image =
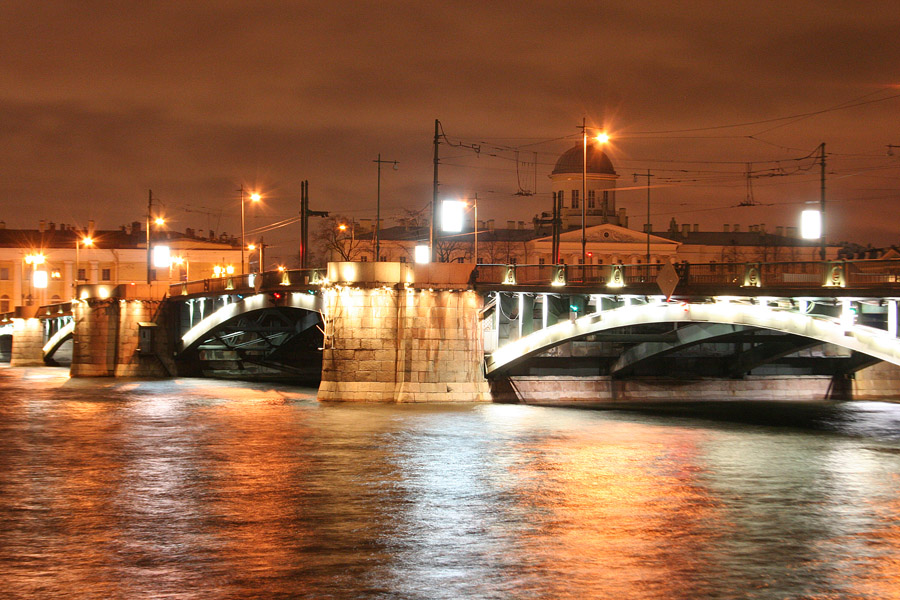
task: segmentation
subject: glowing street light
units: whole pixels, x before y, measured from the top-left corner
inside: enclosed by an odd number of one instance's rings
[[[822,225],[821,212],[818,210],[811,210],[803,210],[801,214],[801,237],[804,239],[819,239],[822,234]]]
[[[244,187],[241,183],[240,191],[241,197],[240,196],[241,210],[241,275],[245,274],[245,248],[246,244],[245,239],[245,210]],[[259,202],[261,199],[261,195],[257,192],[250,193],[250,202]]]
[[[587,204],[586,183],[587,159],[588,137],[588,129],[586,125],[586,121],[583,117],[583,122],[581,127],[583,140],[583,162],[581,204],[581,222],[582,260],[582,265],[587,265],[586,240],[586,208]],[[592,138],[597,143],[602,145],[606,143],[610,140],[610,136],[606,133],[602,131]]]
[[[79,252],[79,247],[92,247],[94,243],[93,239],[89,236],[86,236],[80,239],[76,237],[75,246],[76,251],[75,270],[75,274],[73,288],[77,288],[78,283],[80,280],[79,273],[80,269]]]

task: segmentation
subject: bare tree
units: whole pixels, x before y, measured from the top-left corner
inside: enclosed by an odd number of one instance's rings
[[[334,258],[344,261],[358,260],[363,253],[361,240],[355,236],[354,225],[351,219],[340,215],[336,215],[324,219],[314,238],[316,249],[324,254],[328,258]]]

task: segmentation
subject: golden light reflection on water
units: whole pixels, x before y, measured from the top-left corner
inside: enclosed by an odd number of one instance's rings
[[[353,406],[316,404],[307,390],[195,380],[164,382],[68,382],[64,377],[31,379],[0,371],[0,556],[0,587],[13,597],[96,598],[386,597],[409,598],[886,598],[900,597],[900,442],[891,437],[861,436],[856,418],[852,437],[838,427],[831,432],[772,429],[610,413],[517,406]]]

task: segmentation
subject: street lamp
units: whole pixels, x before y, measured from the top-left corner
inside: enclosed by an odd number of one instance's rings
[[[264,244],[261,240],[259,245],[252,243],[247,246],[248,251],[258,250],[258,271],[260,274],[264,272]]]
[[[179,269],[179,280],[181,280],[181,270],[183,266],[184,270],[184,281],[189,281],[189,260],[182,256],[175,256],[171,257],[171,261],[170,266],[178,265]]]
[[[241,220],[241,275],[245,274],[245,258],[244,254],[245,246],[245,210],[244,206],[245,202],[244,197],[244,186],[242,183],[240,188]],[[259,202],[261,198],[259,193],[254,192],[250,194],[250,200],[253,202]]]
[[[586,121],[583,117],[583,122],[581,127],[583,140],[583,161],[581,203],[581,223],[582,261],[582,265],[586,266],[587,262],[586,241],[586,210],[587,202],[586,185],[587,163],[588,133],[588,129],[586,125]],[[605,144],[610,140],[610,136],[604,132],[600,131],[593,139],[599,144]]]
[[[45,263],[45,257],[41,252],[36,254],[30,254],[25,257],[25,263],[31,266],[31,281],[32,295],[35,288],[46,288],[46,271],[40,271],[45,274],[43,278],[39,278],[36,267]]]
[[[86,236],[80,239],[76,237],[75,246],[76,252],[74,285],[73,288],[77,291],[77,286],[80,279],[79,273],[80,269],[79,253],[79,249],[81,246],[85,247],[89,247],[93,246],[93,240],[90,236]]]
[[[351,221],[349,226],[350,232],[350,244],[346,254],[346,258],[348,261],[352,260],[352,255],[353,249],[355,242],[355,222]],[[338,229],[342,232],[346,232],[348,225],[344,223],[338,224]]]
[[[377,162],[377,198],[376,213],[375,236],[375,262],[380,261],[380,194],[381,166],[383,164],[393,164],[393,169],[398,170],[398,161],[382,160],[380,152],[377,157],[373,162]]]

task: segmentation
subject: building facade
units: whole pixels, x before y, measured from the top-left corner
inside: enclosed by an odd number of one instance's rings
[[[200,238],[190,234],[167,231],[153,232],[150,253],[147,247],[146,231],[139,222],[114,230],[79,230],[72,226],[42,222],[37,229],[7,229],[0,224],[0,312],[9,312],[20,306],[33,306],[67,301],[74,298],[77,284],[107,284],[152,283],[163,287],[178,281],[213,277],[217,265],[221,271],[229,266],[236,272],[240,272],[241,251],[231,240]],[[152,252],[155,247],[167,247],[169,258],[163,267],[154,266]]]

